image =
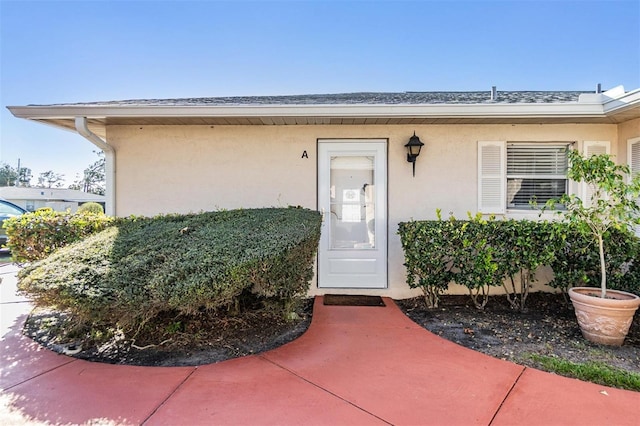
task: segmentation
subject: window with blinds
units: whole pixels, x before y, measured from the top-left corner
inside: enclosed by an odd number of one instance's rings
[[[567,156],[568,144],[537,144],[511,143],[507,145],[507,208],[514,209],[531,209],[531,203],[535,202],[542,205],[550,199],[557,199],[567,192],[568,188],[567,169],[568,165]]]

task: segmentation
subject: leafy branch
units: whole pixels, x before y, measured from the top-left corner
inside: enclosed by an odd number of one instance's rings
[[[640,207],[637,203],[640,192],[640,176],[635,176],[629,180],[630,171],[627,165],[617,164],[613,161],[610,155],[604,154],[585,157],[575,150],[568,150],[569,165],[568,176],[572,181],[585,183],[591,192],[587,203],[576,194],[565,194],[558,200],[548,200],[544,209],[555,209],[556,204],[560,203],[565,206],[565,211],[559,211],[564,221],[575,226],[583,232],[590,234],[598,244],[601,274],[601,297],[606,297],[607,282],[605,253],[604,248],[604,235],[613,228],[620,230],[626,229],[631,230],[634,225],[640,224]]]

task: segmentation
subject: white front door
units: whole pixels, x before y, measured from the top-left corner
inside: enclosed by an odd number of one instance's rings
[[[383,140],[318,140],[318,206],[323,215],[323,221],[318,264],[318,284],[320,288],[387,288],[387,173],[386,166],[387,142]]]

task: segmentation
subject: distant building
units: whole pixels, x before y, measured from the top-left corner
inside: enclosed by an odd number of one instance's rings
[[[105,196],[93,194],[77,190],[58,188],[13,187],[0,187],[0,198],[7,200],[29,211],[34,211],[40,208],[49,207],[56,211],[64,211],[69,210],[74,213],[81,204],[88,202],[96,202],[100,204],[104,207],[105,203]]]

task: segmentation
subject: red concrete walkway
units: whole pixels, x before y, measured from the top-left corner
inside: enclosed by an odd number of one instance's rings
[[[229,425],[287,424],[298,425],[366,425],[373,424],[444,425],[636,425],[640,424],[640,393],[618,390],[556,376],[492,358],[451,343],[428,332],[407,319],[391,300],[386,299],[387,307],[355,307],[323,306],[321,298],[317,298],[311,328],[298,340],[270,352],[205,366],[172,368],[117,366],[82,361],[49,352],[21,335],[20,330],[29,308],[29,302],[13,295],[15,267],[0,267],[1,284],[0,365],[0,424],[78,424]]]

